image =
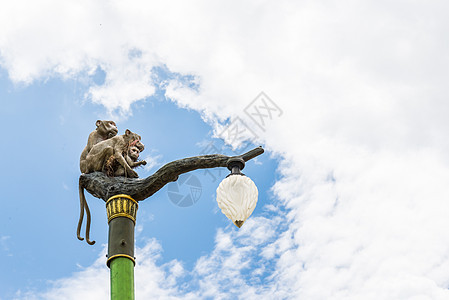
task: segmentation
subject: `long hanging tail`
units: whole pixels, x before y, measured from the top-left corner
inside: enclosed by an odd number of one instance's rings
[[[90,245],[94,245],[95,243],[95,241],[90,241],[89,237],[90,231],[91,216],[89,208],[86,201],[85,201],[86,219],[86,242]]]
[[[77,238],[81,241],[85,239],[81,237],[80,234],[82,224],[84,215],[84,208],[85,200],[84,189],[81,182],[81,178],[80,177],[79,186],[79,190],[80,208],[80,214],[77,229]]]
[[[80,210],[80,215],[77,228],[77,238],[80,240],[85,240],[80,235],[81,228],[83,220],[84,214],[84,209],[86,212],[86,242],[91,245],[95,244],[95,241],[90,241],[89,236],[90,230],[91,216],[90,212],[84,193],[84,188],[81,182],[81,178],[80,177],[79,186]]]

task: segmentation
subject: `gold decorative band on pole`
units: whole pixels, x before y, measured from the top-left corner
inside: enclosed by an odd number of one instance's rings
[[[113,219],[117,217],[125,217],[131,219],[135,225],[136,219],[136,215],[138,207],[138,202],[129,196],[128,195],[120,194],[121,195],[116,195],[112,197],[106,202],[106,206],[108,219],[108,223]]]
[[[135,265],[136,263],[134,258],[128,255],[124,254],[118,254],[114,255],[110,257],[109,256],[106,263],[109,268],[110,266],[110,262],[115,258],[120,257],[124,257],[130,259],[133,263],[135,267]]]

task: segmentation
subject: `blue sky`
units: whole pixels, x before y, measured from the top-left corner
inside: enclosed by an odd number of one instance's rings
[[[244,171],[259,186],[259,204],[250,218],[239,231],[218,209],[213,195],[220,180],[198,171],[193,174],[201,184],[201,196],[194,206],[181,209],[169,200],[168,186],[140,205],[136,230],[136,299],[449,299],[449,218],[449,143],[447,138],[449,107],[448,3],[444,1],[348,1],[228,1],[221,3],[201,0],[187,1],[37,1],[20,0],[2,4],[0,11],[0,120],[3,131],[2,155],[5,159],[1,183],[3,216],[0,220],[0,299],[108,299],[108,271],[104,263],[107,231],[103,201],[88,197],[93,216],[91,237],[98,242],[92,248],[76,239],[75,232],[78,216],[77,180],[79,156],[97,119],[115,119],[121,134],[127,128],[140,133],[147,148],[141,155],[150,163],[138,171],[141,177],[148,176],[165,162],[202,153],[210,143],[226,155],[245,140],[264,147],[267,153],[248,164]],[[244,128],[241,139],[235,140],[227,133]],[[225,172],[211,174],[223,178]],[[180,192],[190,191],[183,185]]]

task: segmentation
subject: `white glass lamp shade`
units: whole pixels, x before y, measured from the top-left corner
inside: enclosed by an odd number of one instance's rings
[[[246,176],[242,175],[231,175],[224,179],[217,188],[217,199],[218,205],[222,211],[236,226],[240,228],[246,220],[252,213],[256,206],[258,198],[258,191],[256,186],[252,180]]]

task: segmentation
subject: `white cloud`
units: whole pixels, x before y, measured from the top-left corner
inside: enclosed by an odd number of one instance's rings
[[[185,297],[213,295],[224,299],[241,291],[249,299],[257,296],[314,299],[448,299],[448,224],[447,183],[449,178],[447,130],[448,126],[448,38],[447,3],[443,1],[385,2],[373,1],[355,2],[229,1],[218,4],[207,1],[125,2],[47,1],[38,2],[16,1],[0,10],[0,43],[1,65],[8,70],[12,80],[26,83],[56,75],[65,77],[84,76],[99,66],[107,73],[104,85],[92,87],[87,96],[109,109],[129,113],[130,104],[154,93],[151,71],[154,66],[166,65],[170,71],[194,75],[200,88],[192,91],[176,78],[168,82],[166,95],[181,106],[196,109],[215,127],[216,121],[238,116],[248,123],[269,150],[283,156],[279,171],[284,176],[274,187],[275,194],[288,210],[287,217],[279,213],[283,226],[276,241],[262,236],[263,243],[234,245],[246,237],[230,232],[218,231],[216,250],[199,260],[194,270],[203,285]],[[284,111],[282,116],[269,121],[263,132],[242,111],[262,89]],[[260,251],[260,256],[275,263],[268,283],[247,284],[245,280],[256,280],[258,276],[242,276],[242,270],[255,261],[249,253]],[[159,292],[157,282],[168,288],[163,296],[170,297],[178,293],[172,284],[184,272],[178,263],[174,262],[164,276],[176,276],[164,283],[154,276],[148,284]],[[265,221],[257,218],[250,221],[262,226]],[[163,271],[154,265],[148,265],[157,274]]]
[[[162,155],[152,155],[145,157],[144,161],[145,160],[147,163],[144,167],[144,168],[146,172],[150,172],[153,168],[161,165],[161,163],[160,161],[162,157]]]
[[[109,270],[105,264],[105,258],[106,248],[94,263],[80,271],[75,273],[70,277],[60,279],[54,282],[50,282],[50,287],[46,292],[26,291],[18,291],[16,295],[16,299],[44,299],[48,300],[55,299],[109,299]],[[149,240],[144,248],[136,248],[136,254],[139,258],[135,271],[135,275],[136,295],[137,299],[169,299],[176,291],[173,285],[177,277],[182,275],[183,269],[177,261],[171,261],[170,263],[160,266],[156,266],[155,261],[160,255],[161,248],[159,244],[153,240]],[[165,268],[170,273],[166,274]]]
[[[43,292],[29,291],[18,291],[15,296],[15,299],[29,299],[33,300],[44,299],[48,300],[57,299],[109,299],[109,271],[105,265],[104,257],[105,253],[104,251],[92,266],[85,268],[81,271],[74,274],[70,277],[60,279],[51,283],[51,288],[47,291]]]
[[[418,153],[397,155],[385,154],[374,154],[361,158],[356,156],[339,158],[340,167],[334,169],[335,183],[324,176],[320,183],[316,180],[301,187],[294,187],[295,180],[287,179],[277,183],[275,190],[291,207],[292,222],[287,232],[278,242],[294,244],[287,252],[280,251],[282,267],[281,283],[291,283],[292,293],[306,298],[363,299],[379,298],[386,299],[406,299],[420,295],[435,299],[447,298],[447,273],[443,274],[441,269],[448,265],[444,255],[449,249],[444,227],[448,206],[444,200],[449,196],[447,191],[442,188],[449,178],[449,172],[439,166],[439,160],[434,153]],[[322,282],[327,282],[327,289],[322,289]],[[298,263],[291,264],[293,257]]]

